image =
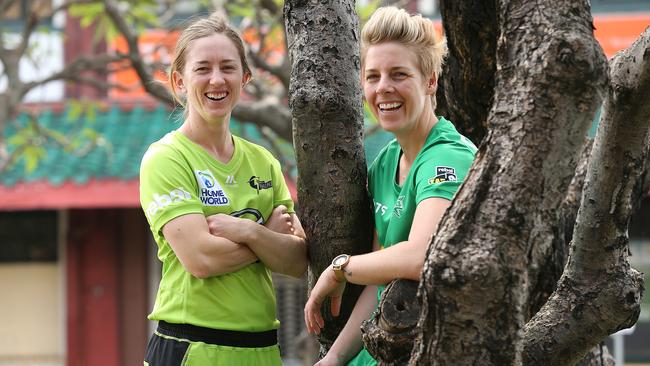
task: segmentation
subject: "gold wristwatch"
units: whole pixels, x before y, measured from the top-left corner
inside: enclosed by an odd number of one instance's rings
[[[341,254],[333,259],[332,264],[332,268],[334,272],[336,279],[340,282],[347,282],[344,273],[344,268],[348,265],[351,256],[347,254]]]

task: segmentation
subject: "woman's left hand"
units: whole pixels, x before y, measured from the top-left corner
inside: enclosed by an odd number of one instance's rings
[[[341,302],[346,282],[341,282],[337,280],[331,267],[327,267],[323,272],[314,286],[312,290],[305,306],[304,313],[306,326],[309,333],[319,334],[324,325],[324,321],[321,312],[321,306],[324,300],[329,297],[331,305],[330,309],[332,316],[338,316],[340,312]]]
[[[294,234],[294,229],[291,215],[287,211],[287,207],[283,205],[278,205],[272,212],[272,213],[264,225],[267,228],[275,232],[285,234]]]

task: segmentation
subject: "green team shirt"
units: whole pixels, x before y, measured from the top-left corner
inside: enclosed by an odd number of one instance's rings
[[[452,123],[440,116],[438,121],[429,134],[422,149],[417,156],[403,185],[399,187],[397,180],[399,160],[401,156],[401,146],[393,139],[379,154],[369,169],[368,188],[374,203],[374,220],[379,242],[383,249],[408,239],[416,208],[421,201],[428,198],[437,197],[452,200],[465,177],[473,161],[477,149],[471,141],[457,132]],[[376,362],[364,347],[354,358],[347,362],[347,366],[376,366]],[[378,286],[378,301],[385,286]]]
[[[244,331],[263,331],[279,328],[279,322],[276,318],[275,294],[269,270],[259,261],[234,272],[205,279],[199,279],[187,272],[162,234],[162,227],[172,219],[185,214],[198,213],[207,216],[219,213],[250,219],[262,224],[268,219],[274,207],[284,204],[290,212],[294,212],[293,204],[278,162],[266,149],[233,135],[234,155],[227,164],[220,163],[199,146],[178,131],[173,131],[151,145],[143,157],[140,172],[140,200],[158,248],[158,257],[163,263],[161,280],[154,307],[148,319],[189,324],[217,329]]]
[[[417,156],[403,185],[399,186],[396,180],[401,152],[400,145],[393,139],[379,154],[369,169],[369,189],[374,205],[374,220],[379,242],[383,249],[408,239],[416,208],[421,201],[428,198],[437,197],[452,200],[465,177],[472,163],[477,149],[471,141],[457,132],[452,123],[441,117],[429,134],[422,149]]]

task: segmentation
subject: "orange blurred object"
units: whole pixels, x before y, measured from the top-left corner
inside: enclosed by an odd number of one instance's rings
[[[598,14],[594,15],[595,36],[603,48],[608,58],[612,57],[615,53],[631,45],[650,24],[650,11],[640,13],[624,13]],[[139,44],[147,62],[160,62],[164,64],[169,64],[174,50],[175,43],[179,35],[178,31],[171,32],[164,30],[150,30],[140,37]],[[111,73],[110,82],[126,86],[131,89],[127,91],[112,89],[109,93],[109,98],[116,100],[151,99],[140,85],[139,78],[133,69],[126,69]],[[270,58],[266,61],[273,65],[281,62],[285,50],[282,36],[275,30],[267,35],[266,47],[262,51]],[[253,29],[247,29],[243,34],[244,40],[253,47],[259,47],[259,35]],[[126,52],[128,48],[125,39],[121,37],[115,40],[109,47],[118,52]],[[160,69],[155,74],[155,79],[168,86],[167,75]],[[435,25],[438,30],[442,31],[441,21],[435,20]]]
[[[600,43],[607,57],[610,58],[617,52],[626,48],[631,45],[650,24],[650,13],[644,13],[599,14],[594,16],[595,36]]]
[[[144,54],[145,62],[149,63],[158,62],[164,65],[168,65],[171,61],[176,41],[179,35],[178,31],[157,30],[157,29],[148,31],[140,37],[139,42],[140,52]],[[126,91],[113,88],[109,93],[109,98],[115,100],[130,100],[134,98],[150,98],[141,86],[140,80],[135,71],[131,68],[128,68],[111,73],[109,77],[109,82],[130,88]],[[128,45],[124,37],[118,37],[108,47],[116,52],[124,53],[128,52]],[[153,77],[165,85],[168,85],[168,78],[164,70],[156,70]],[[124,65],[115,64],[115,68],[121,69]]]

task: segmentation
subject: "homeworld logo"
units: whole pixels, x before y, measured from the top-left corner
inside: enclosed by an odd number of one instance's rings
[[[200,191],[199,197],[204,206],[224,206],[229,204],[229,199],[219,183],[209,170],[195,170],[195,172]]]
[[[264,181],[260,179],[260,178],[256,176],[252,176],[249,180],[248,182],[251,187],[255,189],[256,189],[258,194],[260,190],[272,188],[272,181]]]

